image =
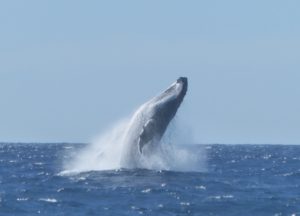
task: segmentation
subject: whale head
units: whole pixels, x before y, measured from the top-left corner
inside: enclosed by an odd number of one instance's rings
[[[185,77],[181,77],[163,92],[155,97],[148,103],[152,104],[150,105],[153,109],[153,113],[152,118],[157,119],[161,124],[164,123],[169,123],[175,115],[178,109],[182,102],[184,97],[186,94],[188,85],[187,78]]]

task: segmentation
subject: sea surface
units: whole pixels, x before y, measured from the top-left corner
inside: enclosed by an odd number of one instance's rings
[[[85,147],[80,144],[17,144],[1,143],[0,148],[0,215],[92,215],[224,215],[294,215],[300,215],[300,146],[276,145],[197,145],[188,147],[196,150],[203,147],[206,159],[204,171],[198,172],[187,171],[183,172],[168,170],[152,170],[140,169],[128,170],[124,169],[101,171],[89,171],[80,173],[62,174],[64,161],[69,160],[69,152]]]

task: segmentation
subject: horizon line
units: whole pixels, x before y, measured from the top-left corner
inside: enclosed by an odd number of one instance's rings
[[[24,141],[26,142],[18,141],[0,141],[0,144],[80,144],[89,144],[93,142],[76,142],[64,141],[46,142],[40,142],[36,141],[34,142],[30,142]],[[188,145],[300,145],[300,143],[191,143]],[[180,145],[182,145],[181,143]]]

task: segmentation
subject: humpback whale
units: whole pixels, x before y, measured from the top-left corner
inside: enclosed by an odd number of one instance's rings
[[[168,88],[160,94],[156,96],[139,107],[132,117],[123,138],[124,144],[121,159],[121,163],[124,168],[131,168],[138,167],[138,165],[143,156],[150,154],[156,148],[164,134],[170,122],[174,117],[186,94],[188,86],[188,82],[186,77],[180,77]]]

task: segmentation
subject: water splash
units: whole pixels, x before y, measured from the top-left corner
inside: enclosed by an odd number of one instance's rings
[[[117,123],[107,131],[103,133],[90,144],[77,152],[74,152],[71,161],[66,161],[64,167],[65,171],[62,173],[74,173],[95,170],[113,170],[123,168],[122,159],[127,146],[124,140],[130,123],[128,118]],[[156,170],[191,171],[205,171],[205,149],[188,145],[180,145],[176,143],[176,140],[182,140],[179,128],[172,122],[163,139],[157,144],[157,148],[149,154],[144,154],[140,155],[139,163],[133,168],[138,168]]]
[[[73,154],[71,161],[66,162],[64,166],[66,170],[73,172],[80,172],[94,170],[110,170],[122,168],[120,164],[124,142],[123,143],[124,137],[123,137],[128,125],[129,120],[122,120],[117,123],[112,127],[108,130],[103,133],[84,148]]]

